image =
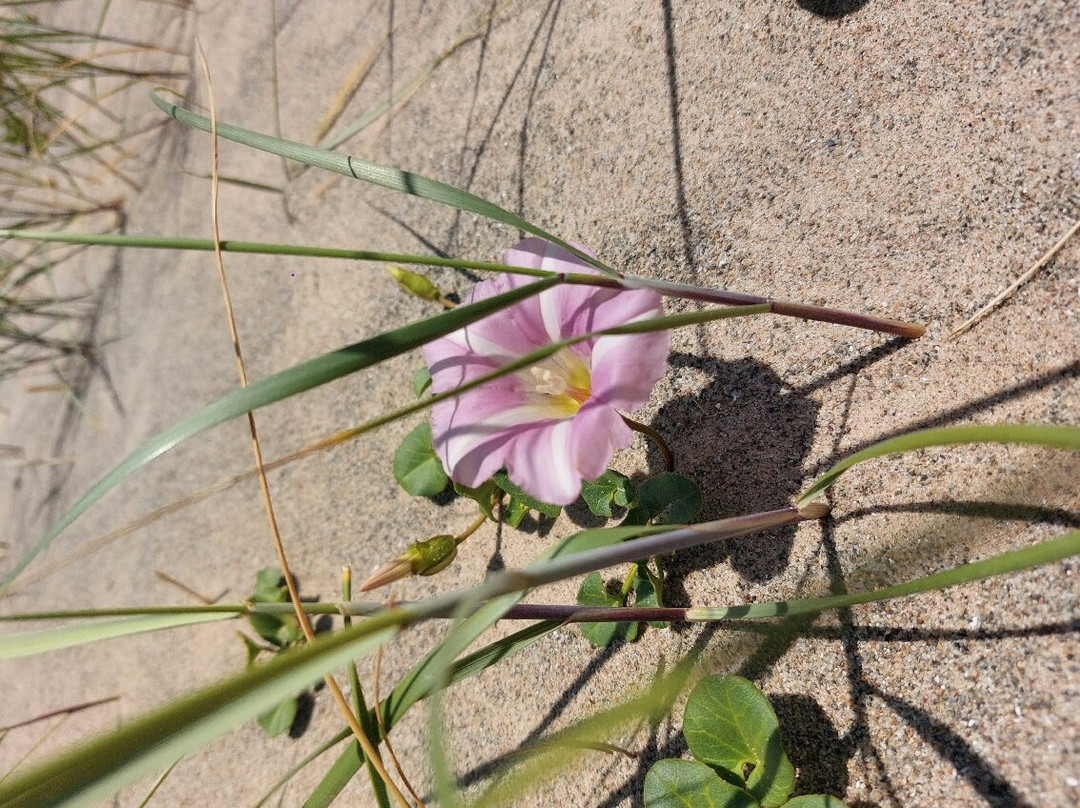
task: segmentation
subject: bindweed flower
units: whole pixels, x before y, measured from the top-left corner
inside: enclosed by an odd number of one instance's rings
[[[662,331],[643,334],[599,336],[562,349],[543,361],[436,404],[432,409],[433,445],[453,481],[475,488],[504,466],[511,480],[534,498],[563,506],[577,498],[583,479],[595,479],[605,472],[616,450],[628,446],[633,435],[620,413],[641,407],[664,372],[670,344],[669,333]],[[652,290],[625,290],[565,284],[547,290],[425,346],[424,351],[435,393],[445,392],[553,342],[664,314],[660,296]],[[538,238],[529,238],[505,253],[504,264],[567,273],[597,273],[592,267],[562,248]],[[466,303],[484,299],[529,282],[521,276],[501,275],[476,285]]]

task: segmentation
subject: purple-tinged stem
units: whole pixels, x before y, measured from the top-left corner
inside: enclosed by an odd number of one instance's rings
[[[893,334],[916,339],[925,333],[925,326],[887,318],[806,304],[782,301],[744,293],[705,288],[688,284],[626,276],[621,280],[621,285],[627,288],[650,288],[667,295],[688,299],[728,305],[743,305],[768,304],[772,313]]]

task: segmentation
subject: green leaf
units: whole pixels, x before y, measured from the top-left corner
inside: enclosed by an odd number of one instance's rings
[[[283,701],[271,710],[259,715],[257,719],[259,726],[271,737],[275,737],[287,731],[292,725],[298,711],[298,701],[295,697]]]
[[[529,510],[535,510],[544,515],[553,518],[557,517],[561,512],[561,506],[542,502],[530,496],[510,480],[505,471],[501,470],[494,475],[493,479],[496,485],[509,495],[509,498],[505,514],[507,523],[516,528]]]
[[[396,635],[406,614],[400,612],[378,615],[249,669],[233,678],[172,701],[153,712],[37,765],[24,768],[0,782],[0,804],[7,808],[26,808],[43,805],[58,806],[94,805],[106,800],[126,785],[160,769],[313,684],[320,676],[373,650]]]
[[[627,507],[634,496],[633,486],[627,477],[613,470],[608,470],[600,477],[593,481],[584,480],[580,495],[594,515],[609,518],[613,516],[612,506]]]
[[[494,480],[489,479],[476,488],[472,488],[458,483],[454,483],[454,489],[457,494],[475,501],[483,514],[492,521],[497,521],[493,507],[497,489]]]
[[[783,808],[847,808],[844,802],[835,797],[827,795],[804,795],[793,798],[784,804]]]
[[[765,602],[732,606],[691,608],[687,612],[687,619],[698,621],[718,621],[740,619],[756,619],[805,614],[904,597],[936,590],[1055,562],[1080,554],[1080,530],[1074,530],[1052,539],[1019,549],[1002,553],[990,558],[962,565],[901,583],[868,591],[839,595],[775,602]]]
[[[1043,445],[1072,450],[1080,450],[1080,428],[1046,424],[1001,424],[997,425],[944,427],[916,431],[877,443],[842,460],[815,481],[798,499],[797,505],[802,506],[817,498],[849,468],[864,461],[890,454],[906,452],[937,446],[986,443],[1010,443]]]
[[[768,699],[755,685],[742,677],[732,676],[711,676],[702,680],[690,695],[685,709],[683,731],[692,754],[699,761],[715,768],[730,782],[744,786],[766,808],[781,805],[795,788],[795,772],[781,745],[779,722]],[[744,776],[745,769],[750,769],[748,776]]]
[[[238,631],[237,636],[241,639],[245,646],[246,652],[246,666],[250,667],[264,650],[262,647],[244,633]]]
[[[277,566],[260,569],[256,575],[256,584],[253,599],[258,602],[284,602],[288,597],[288,590],[281,570]]]
[[[299,628],[296,618],[288,615],[276,615],[260,613],[249,614],[249,621],[254,631],[265,641],[277,647],[282,648],[298,641],[302,635]]]
[[[403,193],[417,196],[464,211],[480,215],[558,244],[607,275],[617,274],[610,267],[524,219],[488,201],[468,192],[429,178],[340,153],[317,148],[259,133],[217,120],[214,126],[219,137],[292,160]],[[209,119],[166,101],[153,93],[150,98],[162,111],[187,125],[206,132],[212,131]]]
[[[449,483],[449,478],[443,468],[441,461],[434,451],[431,425],[425,421],[414,428],[404,439],[394,454],[392,465],[394,477],[404,490],[416,496],[433,496],[442,492]]]
[[[598,647],[606,646],[618,639],[627,642],[632,642],[638,634],[639,626],[638,622],[584,622],[578,624],[582,636],[591,644]],[[585,578],[579,589],[576,600],[579,605],[615,608],[624,606],[625,602],[621,594],[613,594],[608,590],[604,580],[599,573],[592,573]]]
[[[670,472],[663,472],[643,482],[639,487],[630,511],[622,524],[688,524],[700,512],[703,502],[701,490],[694,481],[682,475]]]
[[[504,517],[507,524],[516,529],[529,511],[529,507],[524,503],[511,495],[504,509]]]
[[[432,382],[430,372],[427,367],[423,367],[414,372],[412,383],[412,388],[416,397],[419,398],[430,388]]]
[[[723,780],[711,768],[698,762],[676,759],[662,759],[652,766],[645,778],[644,787],[644,799],[646,808],[757,808],[759,804],[745,791]]]
[[[122,636],[238,617],[238,612],[200,612],[196,613],[183,613],[151,614],[114,620],[100,620],[84,624],[50,628],[20,633],[0,635],[0,660],[12,659]]]
[[[365,758],[358,742],[354,739],[339,756],[303,804],[303,808],[328,808],[364,763]]]
[[[71,523],[123,480],[144,465],[188,438],[245,413],[371,366],[459,329],[492,313],[557,284],[559,278],[551,277],[422,320],[307,361],[230,393],[145,442],[82,496],[22,557],[0,583],[0,592]]]
[[[647,564],[638,563],[633,584],[633,588],[635,595],[634,606],[644,608],[663,607],[662,588],[662,580],[650,570]],[[649,625],[658,628],[668,628],[670,624],[665,621],[649,621]]]

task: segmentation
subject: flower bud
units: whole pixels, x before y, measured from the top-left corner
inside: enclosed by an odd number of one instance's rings
[[[446,568],[456,558],[457,548],[457,541],[453,535],[439,535],[422,542],[417,542],[410,548],[410,552],[414,552],[413,573],[421,575],[432,575]]]
[[[457,542],[454,536],[445,534],[414,543],[398,558],[385,564],[369,576],[359,587],[362,592],[381,587],[410,575],[432,575],[447,567],[456,558]]]
[[[442,294],[429,278],[424,275],[416,273],[394,264],[387,264],[386,269],[404,291],[428,301],[438,301],[442,298]]]

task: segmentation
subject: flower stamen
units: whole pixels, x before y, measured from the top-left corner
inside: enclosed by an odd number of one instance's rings
[[[568,348],[561,348],[547,359],[518,373],[518,377],[534,402],[552,410],[553,417],[573,416],[591,396],[591,375],[589,369],[581,357]]]

